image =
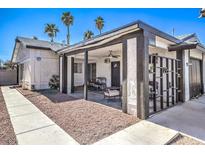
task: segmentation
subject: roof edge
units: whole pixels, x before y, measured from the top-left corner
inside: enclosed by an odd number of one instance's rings
[[[11,59],[11,63],[13,61],[14,53],[15,53],[16,45],[17,43],[21,43],[20,42],[17,38],[16,36],[15,40],[15,44],[13,50],[12,56]]]
[[[104,33],[100,35],[98,35],[88,40],[84,40],[64,48],[57,50],[57,53],[62,54],[64,53],[64,50],[68,49],[69,51],[69,48],[75,48],[75,46],[78,47],[82,46],[86,43],[88,42],[104,36],[115,32],[132,26],[137,24],[138,28],[143,29],[147,31],[152,33],[161,37],[177,44],[182,42],[181,40],[173,36],[171,36],[171,35],[156,28],[140,20],[138,20],[130,23],[114,29]]]

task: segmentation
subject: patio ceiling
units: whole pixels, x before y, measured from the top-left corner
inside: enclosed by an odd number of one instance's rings
[[[101,48],[89,51],[88,54],[88,58],[90,59],[95,58],[99,58],[104,57],[105,59],[107,55],[108,56],[111,50],[112,52],[112,54],[115,55],[121,55],[122,48],[122,44],[120,43],[118,44],[117,44]],[[74,58],[83,59],[84,57],[84,53],[80,53],[78,54],[77,54],[73,56]]]

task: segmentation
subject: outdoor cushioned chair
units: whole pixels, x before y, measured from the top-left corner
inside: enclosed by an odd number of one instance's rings
[[[120,90],[112,89],[106,89],[106,91],[104,93],[104,98],[108,98],[109,99],[114,98],[114,100],[117,96],[119,98],[121,95]]]
[[[98,90],[98,89],[103,90],[107,89],[106,88],[106,78],[104,77],[97,77],[95,81],[92,81],[88,84],[91,86]]]

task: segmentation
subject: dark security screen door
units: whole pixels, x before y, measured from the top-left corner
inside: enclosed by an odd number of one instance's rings
[[[118,61],[114,62],[111,62],[111,86],[120,87],[120,62]]]

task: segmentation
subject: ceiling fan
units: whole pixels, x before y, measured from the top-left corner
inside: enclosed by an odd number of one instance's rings
[[[109,52],[108,56],[105,57],[108,58],[117,58],[121,56],[119,55],[114,55],[112,54],[112,50],[109,50]]]

